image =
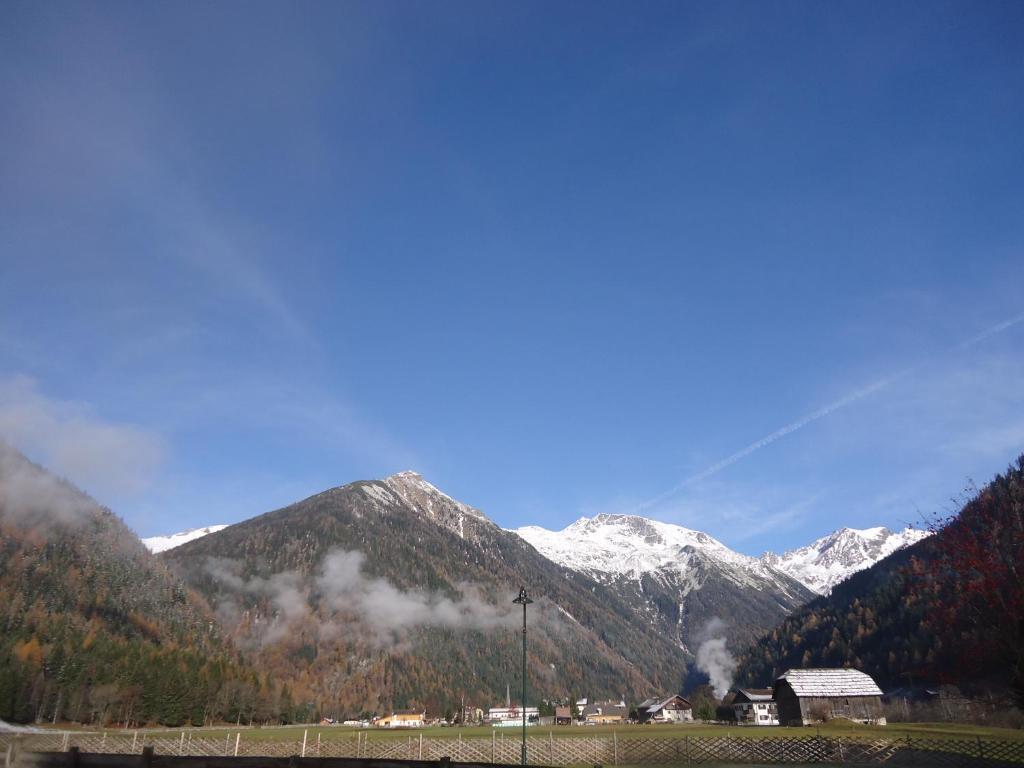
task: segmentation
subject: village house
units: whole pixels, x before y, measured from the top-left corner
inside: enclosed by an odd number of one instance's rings
[[[488,710],[487,720],[494,727],[513,727],[517,725],[521,726],[523,722],[523,708],[514,706],[507,706],[505,707],[495,707]],[[539,721],[539,707],[525,707],[527,725],[536,725]]]
[[[583,708],[582,717],[585,723],[595,725],[624,723],[628,718],[628,708],[624,702],[606,702],[588,705]]]
[[[471,705],[467,705],[462,708],[461,715],[457,719],[463,724],[479,724],[484,718],[484,713],[482,709]]]
[[[374,724],[377,728],[416,728],[423,727],[426,722],[425,712],[414,710],[398,710],[388,716],[377,719]]]
[[[691,702],[678,695],[665,698],[649,698],[637,706],[637,720],[642,723],[668,723],[687,722],[693,720],[693,712]]]
[[[779,724],[777,709],[772,689],[751,689],[738,689],[733,700],[732,705],[737,723],[762,726],[775,725]]]
[[[555,706],[554,725],[572,725],[572,714],[570,706]]]
[[[835,718],[841,718],[860,723],[886,725],[886,719],[882,716],[881,701],[882,692],[871,677],[860,671],[849,669],[796,669],[788,671],[776,680],[773,689],[773,695],[778,711],[779,722],[783,725],[808,725]]]

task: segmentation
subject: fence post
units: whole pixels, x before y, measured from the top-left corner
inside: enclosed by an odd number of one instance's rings
[[[153,760],[154,752],[154,746],[144,746],[142,751],[141,762],[143,768],[150,768]]]
[[[9,743],[6,751],[5,762],[6,768],[12,768],[14,764],[18,759],[22,750],[21,749],[22,736],[16,734],[10,743]]]
[[[70,744],[70,732],[65,731],[63,738],[63,742],[61,751],[68,751]]]
[[[614,765],[618,766],[618,753],[617,736],[617,732],[613,731],[613,755]]]
[[[419,734],[418,756],[418,760],[423,760],[423,733]]]
[[[72,746],[68,752],[68,763],[71,768],[76,768],[79,764],[79,756],[80,748],[77,746]]]
[[[978,753],[979,760],[984,760],[984,753],[983,744],[980,735],[976,737],[977,741]]]
[[[107,739],[107,734],[105,730],[102,735],[101,742],[100,750],[101,752],[105,752],[106,741]]]
[[[687,765],[690,765],[691,761],[690,749],[689,736],[687,735],[684,739],[685,749],[686,755]]]
[[[234,750],[234,756],[238,757],[240,742],[240,730],[236,735]]]
[[[305,729],[304,731],[301,749],[301,757],[305,757],[307,743],[308,733],[308,729]]]
[[[184,730],[181,734],[179,745],[179,750],[178,754],[180,757],[183,753],[185,735]]]
[[[138,731],[136,730],[133,734],[133,739],[131,751],[134,754],[136,750]]]
[[[492,728],[492,730],[491,758],[490,762],[493,764],[495,761],[495,745],[496,735],[494,730]]]
[[[317,737],[317,757],[320,757],[321,751],[321,735],[319,731],[318,730]]]
[[[844,753],[843,752],[843,748],[842,737],[837,737],[837,741],[840,760],[841,763],[845,763]]]

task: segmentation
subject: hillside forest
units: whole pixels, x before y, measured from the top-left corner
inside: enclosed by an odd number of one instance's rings
[[[867,672],[883,687],[955,685],[964,692],[1005,691],[1024,707],[1024,456],[981,490],[973,489],[959,512],[933,521],[933,535],[837,585],[830,595],[815,599],[787,618],[780,626],[763,637],[742,657],[737,679],[744,685],[767,684],[788,668],[850,666]]]

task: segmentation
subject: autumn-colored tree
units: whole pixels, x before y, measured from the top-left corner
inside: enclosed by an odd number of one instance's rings
[[[991,672],[995,667],[1008,672],[1017,702],[1024,707],[1024,455],[1016,464],[975,495],[958,514],[936,522],[933,552],[921,569],[930,579],[937,621],[933,624],[945,643],[960,649],[960,661],[966,668],[982,673]]]

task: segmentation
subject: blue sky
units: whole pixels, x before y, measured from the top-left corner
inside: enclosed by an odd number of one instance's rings
[[[0,14],[0,432],[29,455],[73,479],[146,535],[250,517],[334,485],[411,468],[504,525],[562,527],[581,515],[631,511],[705,530],[746,553],[797,546],[839,526],[900,525],[949,508],[969,478],[982,484],[1024,450],[1024,10],[1020,3],[319,3],[8,3]]]

